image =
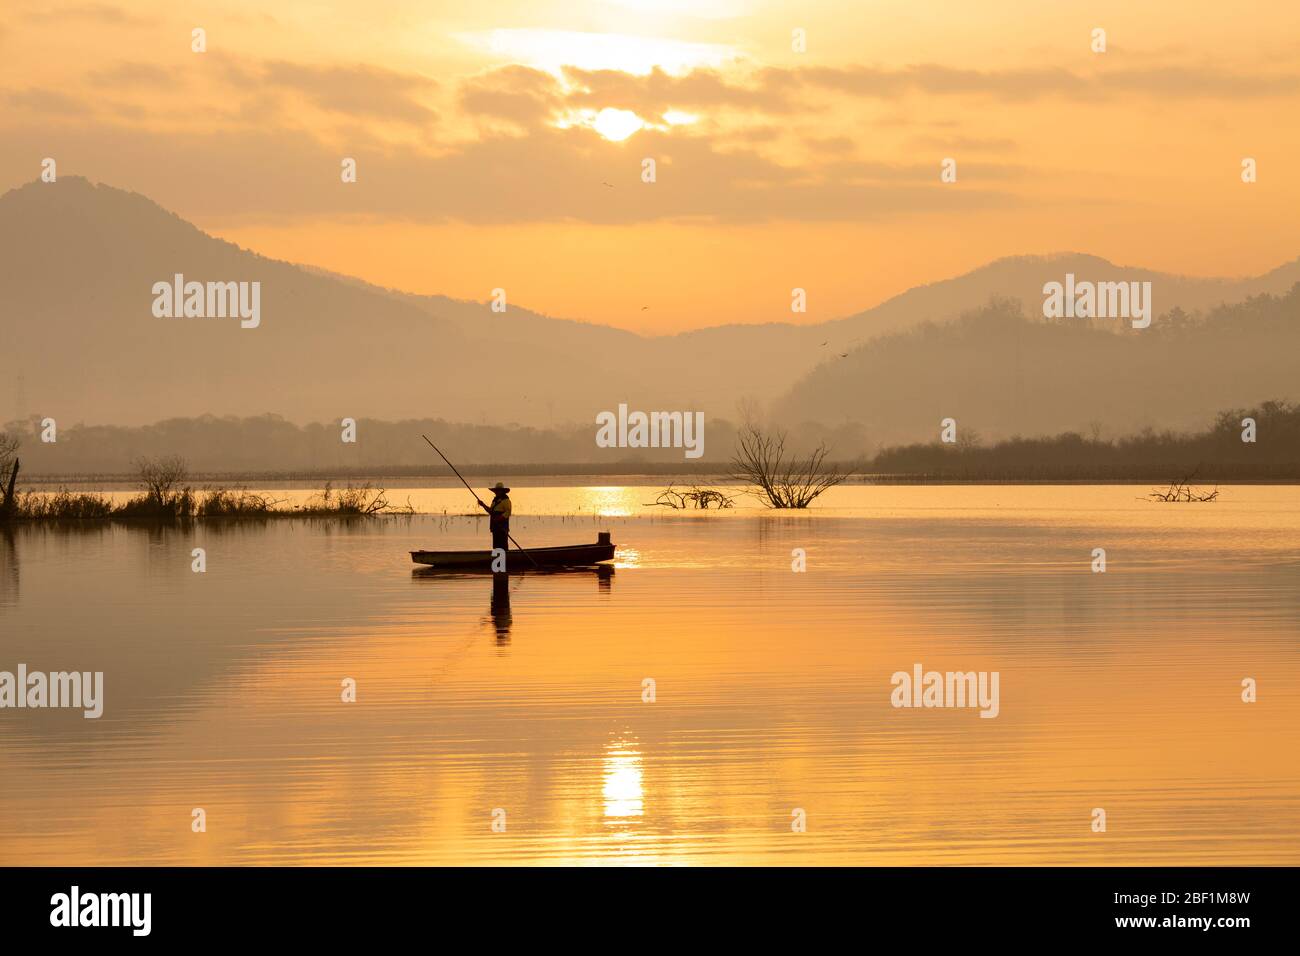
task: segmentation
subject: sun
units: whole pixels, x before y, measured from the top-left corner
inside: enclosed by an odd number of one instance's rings
[[[614,108],[604,108],[597,113],[590,123],[591,127],[605,139],[616,142],[623,141],[645,126],[645,124],[636,113],[626,110]]]

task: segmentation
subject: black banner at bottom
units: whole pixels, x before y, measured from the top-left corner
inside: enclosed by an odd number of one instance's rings
[[[1278,934],[1288,928],[1296,868],[697,869],[693,870],[324,868],[33,868],[0,870],[0,911],[6,939],[40,937],[51,943],[63,936],[79,945],[105,943],[256,941],[283,939],[298,944],[420,934],[430,942],[457,946],[463,932],[495,944],[505,937],[550,938],[561,935],[624,934],[628,940],[690,929],[691,938],[809,935],[810,940],[838,930],[858,936],[897,930],[916,940],[1015,941],[1048,937],[1122,939],[1176,946],[1199,940],[1221,946]]]

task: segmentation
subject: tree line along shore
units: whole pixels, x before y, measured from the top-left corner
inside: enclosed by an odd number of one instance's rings
[[[668,477],[701,483],[723,480],[756,488],[764,502],[773,507],[804,507],[829,487],[844,483],[1158,482],[1163,484],[1300,482],[1300,404],[1269,400],[1253,408],[1222,411],[1208,429],[1193,433],[1148,430],[1114,439],[1073,431],[1037,438],[1011,438],[986,445],[973,429],[957,430],[957,440],[895,446],[853,459],[839,458],[823,433],[817,446],[806,451],[783,430],[762,428],[748,421],[734,430],[733,454],[729,463],[628,460],[576,463],[464,463],[461,471],[474,476],[642,475]],[[400,479],[446,477],[429,465],[242,472],[242,481],[321,481],[323,489],[301,505],[289,505],[269,494],[231,485],[232,474],[211,471],[199,477],[178,454],[136,458],[131,473],[96,476],[104,483],[129,482],[137,487],[137,494],[120,502],[99,491],[73,491],[65,485],[86,482],[89,476],[24,477],[25,487],[17,486],[22,441],[13,430],[0,433],[0,520],[123,519],[371,515],[411,513],[410,505],[394,505],[377,476]],[[58,490],[41,490],[61,480]],[[203,480],[209,484],[196,490],[193,483]]]

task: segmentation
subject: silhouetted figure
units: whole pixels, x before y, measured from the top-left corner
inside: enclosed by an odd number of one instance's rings
[[[493,548],[507,550],[509,543],[509,521],[512,509],[511,501],[508,496],[509,488],[499,482],[490,489],[495,494],[491,506],[479,502],[483,509],[488,512],[490,519],[489,526],[492,536]]]

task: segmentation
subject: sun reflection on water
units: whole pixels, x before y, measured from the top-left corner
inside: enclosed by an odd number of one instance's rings
[[[642,815],[644,799],[641,760],[641,753],[627,742],[620,740],[611,743],[605,757],[603,793],[605,806],[604,810],[606,818],[619,818],[638,817]]]
[[[624,486],[593,486],[581,489],[581,511],[589,511],[600,516],[619,517],[626,517],[634,514],[639,505],[636,499],[641,490]]]

